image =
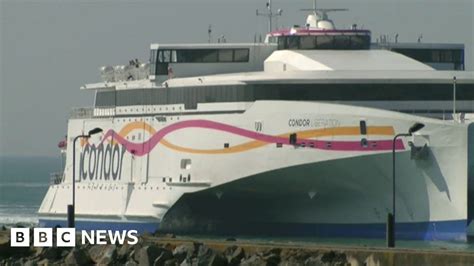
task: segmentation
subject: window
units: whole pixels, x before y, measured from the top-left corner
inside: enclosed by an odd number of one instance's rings
[[[335,36],[334,39],[334,45],[333,49],[350,49],[351,47],[350,37],[348,36],[340,35],[342,36]]]
[[[182,159],[180,165],[181,169],[185,169],[187,170],[191,169],[191,159]]]
[[[162,63],[166,63],[170,62],[171,56],[171,51],[169,50],[159,50],[158,57],[158,62]]]
[[[155,66],[156,58],[156,54],[157,50],[151,50],[150,57],[150,75],[155,75],[155,70],[156,64]]]
[[[95,106],[96,107],[112,107],[116,105],[115,96],[115,91],[104,91],[102,92],[98,91],[97,93],[96,91]]]
[[[451,50],[445,50],[441,52],[441,61],[444,62],[453,62],[453,54]]]
[[[177,61],[178,63],[182,62],[183,63],[187,63],[202,62],[202,54],[201,50],[177,50]]]
[[[199,63],[203,62],[205,63],[228,62],[249,62],[249,49],[179,49],[171,51],[171,61],[178,63]]]
[[[303,36],[301,37],[300,38],[300,49],[315,49],[316,47],[316,38],[313,36]]]
[[[438,50],[434,50],[432,51],[431,62],[440,62],[440,51]]]
[[[354,49],[369,49],[370,47],[370,36],[351,36],[350,38],[351,44],[351,48]]]
[[[333,37],[331,36],[318,36],[317,39],[317,48],[320,49],[331,49],[333,46]]]
[[[278,38],[278,49],[286,49],[287,45],[286,47],[286,38],[288,37],[284,37],[282,36]]]
[[[201,50],[201,55],[203,63],[204,62],[218,62],[218,51],[216,50],[203,50],[202,52]]]
[[[297,143],[297,135],[296,133],[292,133],[291,135],[290,133],[289,139],[289,143],[292,145],[296,145]]]
[[[221,49],[220,48],[218,58],[219,56],[219,62],[232,62],[233,60],[233,50],[231,49]]]
[[[287,39],[287,49],[298,49],[299,47],[299,41],[300,37],[298,36],[288,36]]]
[[[463,58],[462,54],[462,50],[437,49],[421,49],[411,48],[402,49],[396,48],[392,50],[414,59],[421,62],[449,63],[453,63],[461,62]]]
[[[360,122],[360,134],[362,135],[366,135],[367,133],[366,121],[362,120]]]
[[[324,49],[345,50],[349,50],[370,49],[370,35],[340,35],[332,36],[326,35],[320,35],[318,36],[284,36],[278,37],[278,49]]]
[[[307,101],[452,101],[452,84],[248,84],[246,85],[224,86],[176,87],[171,88],[137,89],[102,91],[98,91],[95,98],[95,106],[100,107],[144,105],[184,104],[185,109],[195,109],[198,103],[215,102],[237,102],[261,100],[284,100]],[[466,101],[474,100],[474,85],[462,83],[457,85],[457,98]],[[359,122],[361,135],[367,134],[367,122],[363,120]]]
[[[234,52],[234,62],[248,62],[249,60],[249,49],[235,49]]]

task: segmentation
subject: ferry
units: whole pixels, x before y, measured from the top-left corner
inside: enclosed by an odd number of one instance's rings
[[[287,236],[384,238],[388,213],[396,212],[396,239],[465,240],[472,217],[470,209],[473,171],[473,128],[470,123],[474,109],[474,72],[464,71],[464,47],[460,45],[372,42],[371,32],[352,24],[348,29],[337,28],[327,14],[338,9],[318,9],[313,7],[303,25],[270,31],[263,42],[244,43],[150,44],[150,60],[144,64],[133,58],[127,65],[101,67],[102,82],[83,85],[81,90],[95,94],[93,107],[74,108],[69,119],[66,139],[60,146],[65,158],[64,172],[55,175],[38,211],[40,227],[67,227],[67,206],[74,204],[76,229],[134,229],[143,232],[207,233]],[[393,160],[396,155],[396,176],[394,189]],[[407,134],[414,124],[418,130]]]

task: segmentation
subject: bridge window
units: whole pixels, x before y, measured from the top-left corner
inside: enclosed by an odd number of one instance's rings
[[[338,35],[334,36],[326,35],[321,35],[319,36],[280,36],[278,39],[278,49],[325,49],[344,50],[348,50],[369,49],[370,45],[370,35]]]
[[[301,36],[300,39],[300,49],[315,49],[316,47],[316,38],[313,36]]]

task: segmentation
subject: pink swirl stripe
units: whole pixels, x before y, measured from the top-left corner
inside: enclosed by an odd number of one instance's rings
[[[168,134],[175,131],[186,128],[204,128],[227,132],[233,134],[268,143],[280,143],[284,145],[290,145],[289,138],[269,135],[264,134],[213,121],[205,120],[189,120],[175,123],[163,128],[157,132],[146,141],[142,143],[137,143],[131,142],[118,134],[112,129],[108,130],[103,137],[102,142],[110,138],[124,146],[128,152],[138,156],[142,156],[147,154]],[[383,151],[392,149],[392,140],[378,140],[374,146],[375,141],[369,141],[367,147],[363,147],[359,141],[327,141],[307,139],[298,139],[297,146],[303,143],[308,147],[312,147],[319,149],[337,151]],[[402,140],[397,140],[395,148],[399,150],[405,149]]]

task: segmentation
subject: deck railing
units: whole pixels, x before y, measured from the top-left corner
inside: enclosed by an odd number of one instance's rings
[[[89,107],[83,107],[81,108],[74,108],[72,109],[70,114],[70,118],[75,119],[80,119],[98,117],[110,117],[115,115],[115,108],[113,107],[103,107],[99,108]]]
[[[50,174],[50,184],[54,185],[61,184],[63,181],[64,183],[64,172],[55,172]]]

